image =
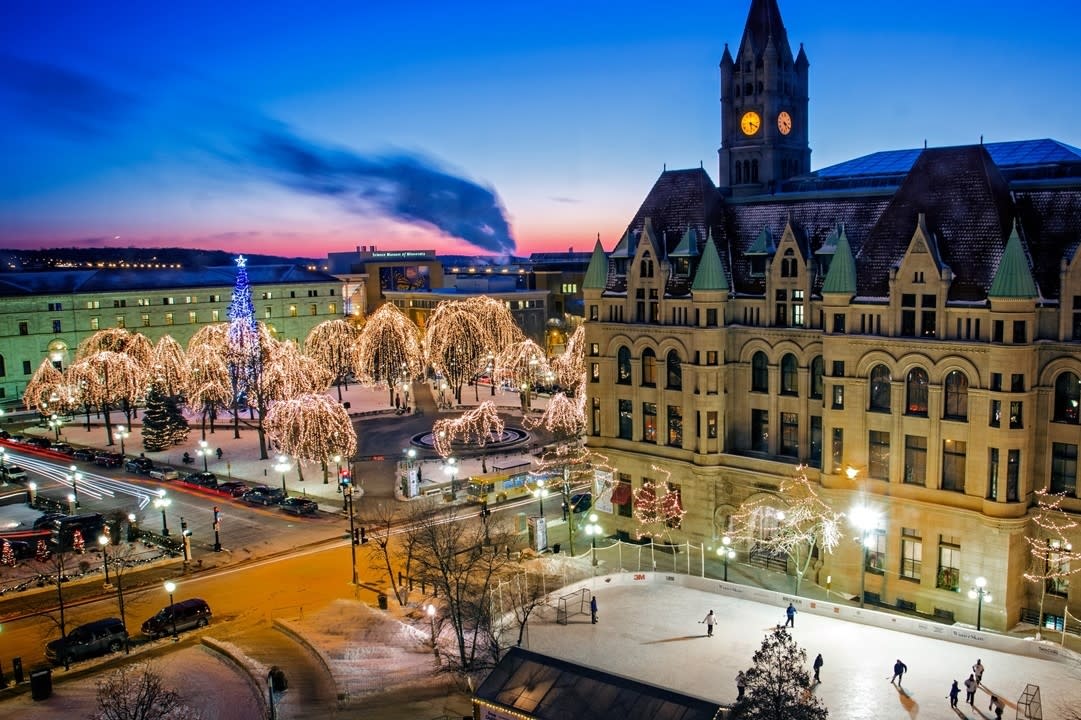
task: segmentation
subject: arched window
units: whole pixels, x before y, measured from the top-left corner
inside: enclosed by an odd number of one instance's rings
[[[751,390],[757,392],[768,392],[768,360],[764,352],[759,351],[755,353],[752,359],[752,375]]]
[[[631,384],[631,358],[629,349],[624,346],[619,348],[617,355],[617,383],[622,384]]]
[[[782,358],[781,365],[781,384],[780,393],[783,395],[798,395],[798,382],[797,361],[795,355],[791,354],[787,354]]]
[[[734,184],[740,184],[742,181],[742,168],[741,163],[737,161],[734,164],[735,175]]]
[[[906,414],[917,415],[926,415],[928,399],[928,375],[924,369],[916,367],[908,373],[906,384]]]
[[[642,377],[641,384],[644,386],[656,386],[656,357],[655,353],[652,349],[648,348],[642,352]]]
[[[1077,375],[1070,372],[1062,373],[1056,380],[1055,385],[1054,414],[1053,421],[1074,424],[1079,424],[1079,403],[1081,403],[1081,386]]]
[[[944,387],[945,401],[944,418],[959,420],[967,420],[968,406],[968,380],[966,374],[956,370],[949,373],[946,378]]]
[[[758,160],[752,160],[751,169],[751,182],[758,182],[759,172]]]
[[[870,373],[870,395],[869,410],[889,413],[891,409],[891,377],[889,369],[884,365],[876,365]]]
[[[0,377],[6,376],[6,369],[4,357],[0,354]]]
[[[820,399],[823,397],[824,387],[823,376],[824,378],[824,361],[822,356],[816,356],[811,363],[811,376],[810,397],[816,399]]]
[[[675,349],[668,352],[666,360],[667,370],[667,389],[682,389],[682,380],[681,361],[678,353]]]
[[[640,264],[640,277],[645,278],[652,278],[654,274],[654,264],[649,254],[644,254]]]

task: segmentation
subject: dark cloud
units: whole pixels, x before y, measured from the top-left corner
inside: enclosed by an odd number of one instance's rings
[[[128,116],[138,103],[135,96],[81,71],[44,62],[0,54],[0,101],[16,112],[24,115],[30,125],[41,128],[50,128],[61,133],[82,138],[106,135]]]
[[[461,238],[481,250],[498,254],[512,254],[516,247],[500,201],[493,190],[439,168],[436,164],[416,156],[403,155],[370,157],[309,142],[283,129],[264,129],[236,160],[245,161],[270,171],[274,179],[284,185],[308,193],[335,198],[352,212],[369,213],[374,209],[383,215],[403,222],[428,225],[449,236]]]

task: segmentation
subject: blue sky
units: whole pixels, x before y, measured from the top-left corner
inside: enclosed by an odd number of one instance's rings
[[[590,249],[598,233],[607,248],[614,243],[663,168],[704,166],[715,179],[719,139],[718,65],[725,43],[737,50],[750,0],[658,4],[633,2],[467,3],[295,2],[87,3],[15,0],[0,10],[0,151],[6,171],[0,175],[0,247],[188,245],[242,252],[275,252],[313,256],[373,243],[381,248],[434,247],[447,252]],[[803,42],[810,60],[812,168],[883,149],[1048,137],[1081,147],[1081,54],[1075,49],[1076,8],[1066,1],[1037,3],[910,0],[905,3],[781,0],[780,7],[794,51]],[[434,209],[386,192],[387,177],[403,170],[456,201]],[[343,173],[365,179],[363,198],[338,182]]]

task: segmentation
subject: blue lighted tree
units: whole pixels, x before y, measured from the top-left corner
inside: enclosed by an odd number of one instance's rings
[[[236,257],[237,273],[230,304],[227,310],[227,316],[229,320],[226,353],[232,389],[232,404],[234,431],[234,437],[240,438],[239,415],[242,400],[248,395],[253,374],[258,372],[259,336],[250,283],[246,269],[246,259],[243,255]]]

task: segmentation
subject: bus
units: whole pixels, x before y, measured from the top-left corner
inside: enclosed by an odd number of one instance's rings
[[[535,483],[535,478],[528,472],[515,472],[513,473],[492,473],[470,477],[467,482],[467,490],[468,500],[473,503],[481,504],[485,503],[492,504],[503,502],[509,499],[529,495],[531,486]]]

